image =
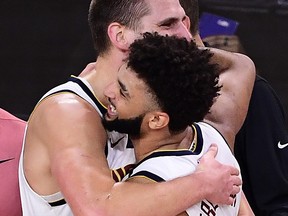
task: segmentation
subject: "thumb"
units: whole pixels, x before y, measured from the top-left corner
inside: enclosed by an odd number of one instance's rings
[[[207,161],[215,160],[216,154],[217,156],[218,148],[217,144],[213,143],[212,143],[207,151],[198,161],[198,163],[205,163]]]
[[[218,150],[218,148],[217,144],[213,143],[212,143],[208,150],[203,157],[210,158],[215,158],[217,154]]]

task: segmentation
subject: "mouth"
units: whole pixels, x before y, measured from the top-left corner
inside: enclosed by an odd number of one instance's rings
[[[107,109],[106,118],[108,120],[113,120],[117,118],[118,117],[118,113],[115,106],[114,106],[110,100],[109,98],[109,100],[110,103],[107,108],[109,109]]]

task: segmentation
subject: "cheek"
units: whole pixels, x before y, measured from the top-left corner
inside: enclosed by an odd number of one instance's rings
[[[127,47],[129,50],[129,46],[137,39],[141,38],[141,34],[131,30],[125,35],[125,39]]]
[[[120,119],[124,119],[128,118],[134,114],[135,113],[135,109],[133,108],[136,106],[124,100],[118,100],[117,103],[116,107],[118,115],[118,116]]]
[[[144,107],[142,103],[131,103],[125,102],[120,105],[119,106],[119,110],[117,109],[119,117],[122,118],[132,118],[137,117],[142,114],[143,114],[144,111],[143,108]]]

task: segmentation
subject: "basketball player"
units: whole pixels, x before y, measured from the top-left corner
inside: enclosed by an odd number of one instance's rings
[[[218,68],[216,64],[211,63],[213,54],[208,50],[198,49],[194,42],[189,43],[187,40],[174,37],[162,36],[157,34],[145,33],[144,39],[136,40],[131,46],[131,51],[127,61],[120,69],[118,73],[118,81],[108,86],[105,92],[110,102],[107,113],[103,121],[105,127],[111,131],[116,130],[123,133],[128,133],[132,140],[135,150],[137,164],[129,174],[129,182],[149,183],[167,181],[194,172],[197,165],[203,155],[213,143],[218,143],[218,153],[216,159],[222,163],[229,164],[240,169],[238,164],[226,140],[225,131],[221,128],[208,122],[204,119],[219,94],[219,98],[228,96],[226,90],[233,92],[233,87],[226,83],[222,83],[224,89],[220,91]],[[241,215],[254,215],[245,198],[238,193],[232,205],[218,205],[208,200],[203,200],[189,208],[182,215],[238,215],[241,201],[242,202]],[[242,93],[247,89],[252,89],[253,83],[246,78],[253,78],[254,73],[244,73],[240,80],[243,88]],[[181,145],[181,141],[186,134],[190,125],[193,129],[193,136],[190,142],[185,145]],[[222,58],[228,53],[214,50],[215,58]],[[226,71],[228,77],[232,75],[237,71]],[[243,59],[241,55],[234,54],[234,58]],[[241,97],[248,97],[246,93]],[[249,64],[249,59],[244,60]]]

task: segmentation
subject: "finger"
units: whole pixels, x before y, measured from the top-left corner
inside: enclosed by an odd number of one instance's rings
[[[216,144],[212,143],[207,151],[202,157],[198,159],[198,163],[202,162],[200,161],[205,161],[207,158],[207,160],[211,159],[215,159],[216,156],[218,151],[218,146]]]
[[[208,150],[205,154],[204,156],[207,157],[211,157],[215,158],[217,154],[218,150],[218,148],[216,144],[212,143]]]
[[[235,185],[234,184],[233,189],[230,195],[231,196],[229,196],[226,204],[231,205],[235,202],[236,195],[241,191],[240,187]]]
[[[230,169],[230,174],[232,175],[236,175],[237,177],[240,173],[239,169],[235,167],[231,166]]]
[[[241,186],[243,182],[242,183],[242,179],[238,176],[231,176],[233,184],[233,185],[240,186]]]
[[[227,205],[232,205],[233,204],[235,199],[233,197],[229,197],[228,200]]]
[[[231,193],[230,194],[231,197],[235,197],[235,195],[239,193],[241,190],[241,188],[239,186],[235,185],[233,185],[233,188]]]
[[[242,183],[242,179],[239,178],[241,177],[235,176],[234,175],[234,179],[232,179],[233,186],[234,185],[238,187],[242,186],[243,182]]]

